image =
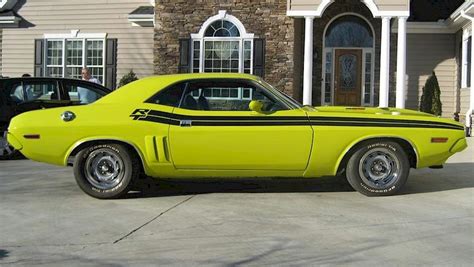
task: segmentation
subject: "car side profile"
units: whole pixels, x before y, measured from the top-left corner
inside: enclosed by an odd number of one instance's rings
[[[29,111],[50,108],[84,104],[89,104],[112,91],[98,84],[80,80],[61,78],[39,77],[23,77],[21,78],[4,78],[0,79],[0,159],[8,159],[14,156],[15,152],[8,144],[6,138],[7,130],[10,120],[17,115]]]
[[[89,105],[65,107],[29,112],[17,116],[12,120],[8,130],[8,141],[30,159],[57,165],[72,165],[77,183],[84,192],[96,198],[117,198],[127,193],[140,175],[163,178],[204,177],[296,177],[312,178],[345,174],[349,182],[357,191],[369,196],[384,196],[398,193],[407,180],[411,168],[439,167],[451,156],[467,147],[463,126],[455,121],[436,117],[429,114],[404,109],[351,107],[311,107],[302,105],[257,77],[244,74],[211,74],[168,75],[146,78],[127,85]]]

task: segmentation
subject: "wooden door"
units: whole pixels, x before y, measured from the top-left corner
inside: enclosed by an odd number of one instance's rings
[[[337,49],[335,52],[335,82],[334,86],[335,90],[335,105],[340,106],[361,106],[361,93],[362,63],[362,49]]]

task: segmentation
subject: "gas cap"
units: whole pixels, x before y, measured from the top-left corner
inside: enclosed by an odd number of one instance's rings
[[[61,116],[62,120],[66,122],[68,122],[74,120],[76,116],[75,115],[73,112],[69,111],[66,111],[61,114]]]

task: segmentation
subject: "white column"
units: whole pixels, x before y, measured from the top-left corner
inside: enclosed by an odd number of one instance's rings
[[[313,57],[313,23],[314,17],[305,17],[305,35],[304,58],[304,65],[303,88],[303,105],[312,105],[312,89]]]
[[[468,47],[467,49],[471,49],[471,56],[470,60],[471,64],[471,72],[466,75],[470,75],[471,79],[470,80],[470,103],[469,107],[468,114],[466,114],[466,126],[471,128],[471,136],[473,136],[473,124],[472,126],[474,119],[473,120],[474,106],[474,56],[474,20],[472,17],[471,20],[471,28],[472,26],[471,33],[472,39],[470,48]]]
[[[398,17],[398,35],[397,58],[397,70],[396,93],[396,108],[405,108],[405,104],[406,82],[405,78],[406,76],[406,25],[407,17]]]
[[[389,82],[390,60],[390,23],[391,17],[382,17],[382,24],[381,45],[381,49],[380,72],[380,81],[379,104],[380,107],[388,107],[389,97]]]

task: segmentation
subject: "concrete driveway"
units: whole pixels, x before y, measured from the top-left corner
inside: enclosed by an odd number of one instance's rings
[[[185,180],[159,181],[160,189],[151,188],[146,195],[132,194],[126,199],[107,201],[96,200],[82,193],[76,185],[70,168],[60,168],[24,160],[0,162],[0,265],[37,265],[60,266],[70,265],[93,266],[168,265],[256,266],[269,265],[459,265],[472,266],[474,259],[474,139],[469,139],[470,148],[452,158],[443,170],[413,170],[405,189],[401,195],[382,198],[369,198],[351,190],[342,178],[328,178],[309,180]]]

